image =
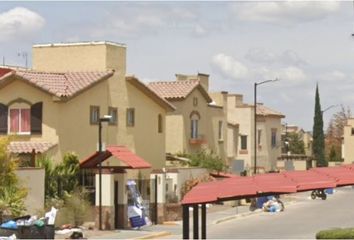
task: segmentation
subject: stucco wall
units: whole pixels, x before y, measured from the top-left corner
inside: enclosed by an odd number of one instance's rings
[[[19,179],[20,184],[28,190],[28,194],[25,201],[26,211],[27,214],[36,214],[40,210],[44,209],[44,201],[45,197],[44,186],[45,174],[44,169],[38,168],[22,168],[17,170],[16,169],[16,174]]]
[[[114,69],[118,70],[121,69],[120,63],[120,59],[124,59],[125,63],[125,55],[126,49],[124,46],[120,46],[105,44],[83,44],[79,45],[63,45],[41,46],[34,46],[32,50],[33,56],[33,69],[41,71],[63,72],[70,71],[104,71],[108,69]]]
[[[354,128],[354,119],[352,118],[347,120],[347,124],[344,128],[343,150],[344,150],[344,163],[349,164],[353,162],[354,162],[354,135],[352,135],[352,128]]]

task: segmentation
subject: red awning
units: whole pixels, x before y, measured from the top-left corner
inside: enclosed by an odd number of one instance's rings
[[[297,191],[297,187],[295,183],[289,179],[284,176],[283,174],[273,173],[268,173],[270,174],[265,174],[257,175],[253,177],[255,182],[257,185],[259,190],[257,191],[260,193],[293,193]]]
[[[85,159],[81,161],[80,162],[80,167],[83,168],[97,168],[97,167],[99,163],[104,161],[110,157],[112,156],[123,162],[123,163],[127,165],[128,166],[108,166],[111,168],[127,168],[134,169],[151,168],[151,165],[142,158],[130,151],[127,147],[123,146],[110,146],[106,148],[106,151],[101,153],[97,152]]]
[[[297,184],[297,191],[305,191],[309,190],[318,189],[332,188],[336,187],[336,183],[334,179],[327,176],[314,171],[309,170],[307,171],[293,171],[285,172],[284,175],[293,181]]]
[[[323,168],[313,168],[312,171],[315,171],[323,174],[334,179],[335,179],[337,186],[354,185],[354,170],[353,170],[349,168],[338,166],[339,167]]]
[[[306,191],[318,189],[333,188],[337,186],[354,185],[354,164],[352,167],[348,165],[344,167],[338,167],[316,168],[306,171],[290,171],[282,173],[260,174],[253,177],[243,177],[227,178],[222,180],[199,184],[186,194],[182,201],[182,204],[192,204],[213,202],[225,200],[238,199],[246,197],[255,197],[267,194],[273,194],[292,193],[302,191]]]

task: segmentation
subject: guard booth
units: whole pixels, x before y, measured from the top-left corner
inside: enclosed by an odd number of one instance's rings
[[[134,180],[137,182],[146,180],[148,187],[150,182],[150,171],[151,165],[142,158],[131,151],[125,146],[108,146],[105,151],[100,152],[96,152],[87,158],[80,161],[80,169],[94,169],[95,173],[95,210],[96,208],[95,220],[96,226],[104,230],[115,229],[121,229],[129,227],[128,220],[128,181]],[[100,184],[102,187],[100,190]]]

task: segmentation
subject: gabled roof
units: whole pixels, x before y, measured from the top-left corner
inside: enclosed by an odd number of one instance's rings
[[[257,115],[264,116],[273,116],[283,118],[286,116],[284,115],[280,112],[274,110],[270,108],[265,106],[262,104],[257,104]]]
[[[97,167],[99,163],[104,161],[110,157],[112,156],[123,162],[126,166],[121,166],[117,167],[113,166],[110,166],[110,168],[125,168],[136,169],[151,168],[151,164],[147,162],[142,158],[131,151],[125,146],[108,146],[104,152],[96,152],[92,155],[85,159],[80,161],[80,168],[97,168]]]
[[[137,79],[136,77],[132,76],[128,76],[127,75],[126,80],[149,97],[162,107],[166,109],[168,111],[172,111],[176,109],[174,106],[162,97],[160,96],[146,85],[142,82]]]
[[[212,103],[212,100],[207,92],[198,80],[181,80],[177,81],[170,81],[152,82],[148,83],[148,87],[160,96],[168,100],[182,100],[188,97],[191,92],[195,89],[198,89],[205,98],[208,103]]]
[[[0,87],[7,84],[8,82],[13,80],[14,76],[50,94],[60,98],[71,98],[102,80],[108,78],[113,75],[113,71],[99,72],[68,72],[60,73],[48,72],[44,72],[28,70],[10,70],[12,71],[0,76]],[[0,70],[4,70],[6,68],[0,68]]]

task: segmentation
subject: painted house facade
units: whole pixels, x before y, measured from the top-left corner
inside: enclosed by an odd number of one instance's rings
[[[176,107],[176,110],[167,114],[166,119],[166,153],[174,154],[181,153],[193,153],[204,149],[208,149],[219,155],[222,159],[227,160],[227,125],[225,108],[221,105],[217,105],[210,96],[208,92],[209,86],[209,75],[199,73],[195,75],[176,74],[176,81],[152,82],[148,84],[149,88],[168,101]]]
[[[104,115],[112,115],[110,123],[103,124],[102,137],[105,146],[112,145],[123,145],[152,165],[150,170],[134,170],[124,169],[120,174],[105,171],[103,175],[103,198],[102,202],[106,213],[110,216],[106,226],[112,226],[123,227],[127,225],[126,211],[127,205],[126,182],[130,179],[140,179],[143,184],[143,196],[148,196],[150,191],[150,173],[152,169],[159,169],[165,166],[165,124],[164,120],[167,112],[175,110],[173,106],[148,88],[136,78],[126,76],[126,45],[109,42],[85,42],[65,44],[45,44],[33,46],[33,66],[32,70],[14,69],[0,69],[0,134],[5,135],[15,135],[9,150],[25,158],[34,154],[43,153],[49,156],[56,162],[60,162],[66,152],[75,152],[82,160],[98,150],[98,120]],[[123,162],[110,157],[103,166],[126,166]],[[114,217],[119,211],[121,217],[115,222]],[[115,194],[114,187],[115,183],[120,191]],[[117,213],[114,208],[120,208]]]
[[[281,154],[281,119],[285,117],[282,113],[271,109],[261,104],[257,104],[257,124],[256,128],[257,130],[256,135],[257,157],[257,167],[259,171],[267,171],[276,170],[277,163],[277,159]],[[238,170],[243,169],[242,168],[250,173],[253,171],[255,161],[254,152],[254,105],[245,104],[243,101],[243,96],[239,94],[228,94],[227,99],[227,114],[228,122],[233,125],[238,127],[238,136],[237,145],[236,151],[237,151],[236,159],[238,163]]]
[[[344,160],[343,164],[350,164],[354,162],[354,118],[350,118],[347,120],[347,124],[344,127],[343,137],[342,150],[342,157]]]

